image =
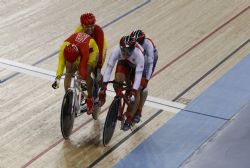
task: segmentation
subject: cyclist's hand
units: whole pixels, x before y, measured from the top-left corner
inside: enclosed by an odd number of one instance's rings
[[[137,90],[133,89],[132,93],[131,91],[130,100],[132,102],[136,101],[135,100]]]
[[[59,88],[59,83],[60,83],[59,79],[55,79],[54,83],[52,84],[52,88],[55,89]]]
[[[99,107],[103,106],[106,100],[106,95],[107,85],[104,85],[102,89],[99,91],[99,95],[97,96],[99,96],[99,100],[98,103]]]

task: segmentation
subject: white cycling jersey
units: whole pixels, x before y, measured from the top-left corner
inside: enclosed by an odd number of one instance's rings
[[[138,44],[136,44],[136,46],[132,53],[130,57],[126,59],[127,60],[134,65],[135,65],[135,78],[133,86],[133,89],[137,90],[139,89],[143,71],[144,69],[144,61],[143,48]],[[111,53],[108,60],[106,69],[105,70],[103,76],[103,82],[108,82],[110,79],[111,74],[114,67],[117,61],[121,60],[125,60],[121,52],[119,45],[115,47]]]
[[[155,59],[159,58],[158,57],[158,54],[156,49],[153,43],[149,38],[145,38],[144,41],[143,45],[142,46],[144,50],[144,56],[145,54],[144,60],[145,58],[144,71],[144,75],[145,75],[147,80],[149,80],[151,77],[153,70],[154,63]]]

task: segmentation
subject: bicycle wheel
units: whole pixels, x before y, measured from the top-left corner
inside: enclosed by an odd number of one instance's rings
[[[72,131],[73,126],[74,122],[75,115],[74,104],[74,94],[73,90],[69,89],[65,94],[64,98],[63,99],[61,110],[61,128],[62,136],[65,138],[63,139],[68,139]]]
[[[104,126],[103,135],[103,145],[106,146],[108,144],[112,137],[116,126],[118,113],[120,104],[120,100],[119,98],[115,98],[110,106],[109,111],[108,111]]]

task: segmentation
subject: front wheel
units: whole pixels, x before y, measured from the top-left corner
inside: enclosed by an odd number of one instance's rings
[[[61,109],[61,121],[60,119],[61,124],[61,128],[62,136],[65,138],[63,139],[68,139],[71,134],[73,127],[75,115],[74,102],[74,91],[70,89],[68,89],[64,96]]]
[[[108,111],[104,126],[103,135],[103,145],[106,146],[108,144],[112,137],[116,126],[117,120],[119,109],[120,104],[120,100],[119,98],[115,98],[110,106],[109,111]]]

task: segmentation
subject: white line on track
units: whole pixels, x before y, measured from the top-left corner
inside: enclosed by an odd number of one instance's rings
[[[55,72],[50,71],[45,69],[29,65],[13,61],[8,60],[3,58],[0,58],[0,67],[13,71],[29,75],[45,79],[50,81],[54,81],[56,75]],[[185,108],[186,105],[175,102],[170,101],[154,97],[150,96],[148,96],[147,100],[145,103],[146,106],[152,107],[154,108],[163,110],[168,112],[177,113],[181,110]],[[115,96],[115,93],[112,87],[109,86],[108,88],[107,95],[113,97]]]

